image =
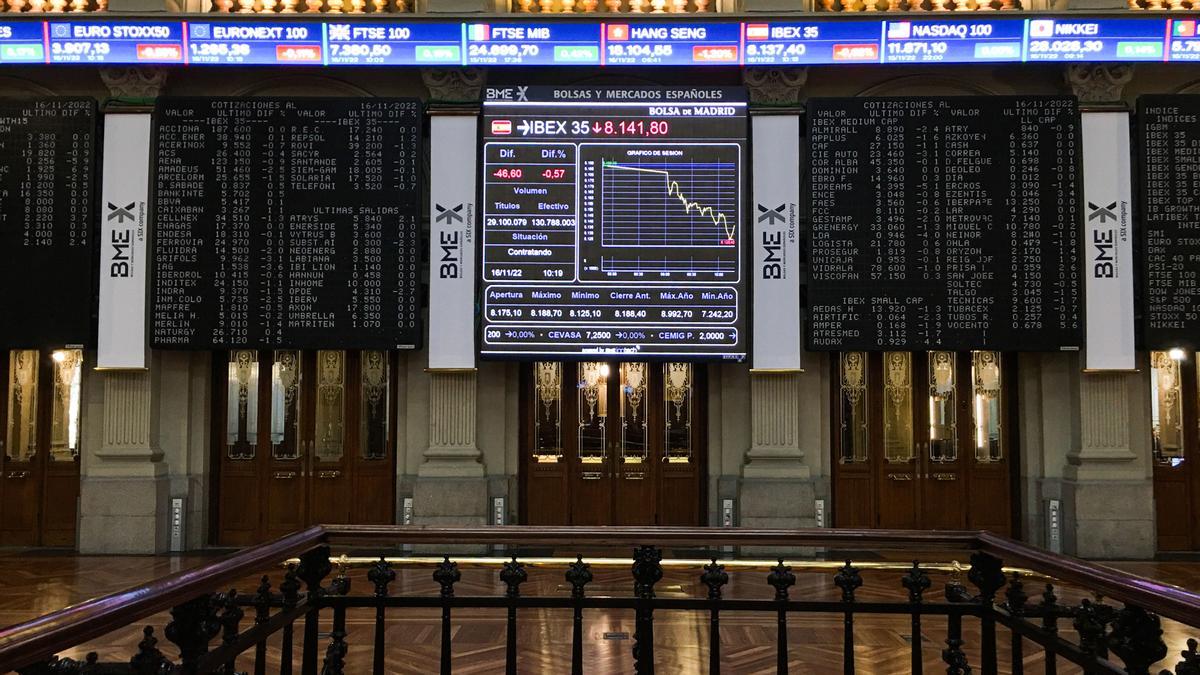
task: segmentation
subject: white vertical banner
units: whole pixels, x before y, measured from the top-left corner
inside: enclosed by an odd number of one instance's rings
[[[799,276],[800,236],[798,229],[800,189],[800,121],[798,115],[762,115],[752,117],[753,230],[751,271],[753,276],[752,368],[762,370],[797,370],[801,369],[800,280]]]
[[[459,369],[475,367],[475,308],[476,184],[477,116],[434,114],[431,119],[431,209],[429,335],[429,369]]]
[[[1132,251],[1130,121],[1128,112],[1082,112],[1083,178],[1086,217],[1083,229],[1086,314],[1085,370],[1135,370],[1134,277],[1135,271]]]
[[[150,181],[151,115],[147,113],[125,114],[112,113],[104,115],[104,142],[101,201],[99,286],[98,347],[97,367],[103,369],[143,369],[147,367],[146,297],[148,292],[148,205]]]

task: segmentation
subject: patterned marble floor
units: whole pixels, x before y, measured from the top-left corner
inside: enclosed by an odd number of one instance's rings
[[[16,623],[100,595],[212,560],[212,556],[146,557],[83,556],[39,551],[0,551],[0,625]],[[503,610],[462,610],[454,613],[453,644],[455,673],[503,673],[505,622]],[[722,615],[722,672],[747,675],[775,673],[775,617],[727,613]],[[569,673],[570,613],[562,610],[530,611],[520,614],[519,668],[522,673],[555,674]],[[436,673],[440,642],[437,611],[390,612],[388,620],[388,673],[407,674]],[[707,615],[689,612],[659,612],[655,622],[658,673],[671,674],[708,673]],[[859,674],[910,673],[911,629],[907,616],[858,618],[855,653]],[[791,673],[833,673],[842,671],[842,632],[840,615],[793,615],[789,621]],[[608,675],[634,673],[630,654],[633,617],[631,612],[591,610],[585,614],[585,672]],[[64,654],[79,657],[87,651],[98,651],[103,660],[124,661],[134,652],[143,624],[163,627],[168,619],[164,614]],[[374,611],[351,611],[348,616],[350,650],[347,673],[369,672]],[[1111,563],[1125,570],[1188,588],[1200,588],[1200,563]],[[897,571],[866,571],[859,599],[895,600],[903,597]],[[946,634],[945,621],[926,619],[921,636],[926,672],[945,672],[940,656]],[[494,569],[465,569],[458,594],[499,595],[503,588]],[[831,599],[838,597],[830,572],[802,573],[792,597]],[[628,595],[633,590],[628,568],[598,570],[590,592],[599,595]],[[695,574],[670,569],[658,587],[662,597],[702,596]],[[770,597],[762,572],[738,571],[726,591],[727,597]],[[523,594],[566,595],[561,570],[533,570]],[[394,592],[424,594],[436,588],[427,569],[400,569]],[[1172,666],[1189,633],[1184,627],[1168,622],[1165,628],[1171,655],[1159,666]],[[969,619],[963,627],[970,662],[978,669],[978,626]],[[1027,649],[1024,672],[1045,673],[1043,656]],[[351,580],[357,593],[369,587],[363,570],[352,571]],[[939,594],[946,575],[934,575],[929,598]],[[1011,672],[1009,651],[1001,648],[1001,672]],[[278,649],[273,644],[270,659],[277,673]],[[250,591],[256,584],[250,578],[238,588]],[[1000,645],[1007,645],[1008,632],[1000,631]],[[1059,673],[1076,672],[1060,664]],[[238,667],[251,668],[248,660]]]

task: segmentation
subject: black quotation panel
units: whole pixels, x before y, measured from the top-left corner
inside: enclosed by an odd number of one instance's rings
[[[152,345],[157,348],[410,348],[420,339],[420,200],[418,170],[421,153],[421,111],[419,101],[405,99],[259,98],[159,98],[155,113],[154,221],[152,291]]]
[[[1080,207],[1080,119],[1075,99],[1067,97],[966,97],[813,99],[808,108],[811,171],[807,343],[812,350],[863,350],[988,349],[1033,351],[1077,348],[1081,343]]]
[[[743,255],[743,197],[746,126],[745,93],[725,88],[523,88],[493,89],[484,106],[482,162],[482,355],[495,357],[547,355],[562,358],[636,354],[644,357],[741,360],[746,355]]]
[[[1138,141],[1140,157],[1140,192],[1142,208],[1142,347],[1148,349],[1167,349],[1175,347],[1200,347],[1200,96],[1190,95],[1140,96],[1138,103]]]
[[[0,102],[0,266],[0,348],[39,348],[92,343],[94,291],[94,198],[96,191],[96,103],[90,99],[56,98],[38,100]]]

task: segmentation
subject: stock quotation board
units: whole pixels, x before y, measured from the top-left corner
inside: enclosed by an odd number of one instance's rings
[[[408,348],[418,344],[421,331],[419,291],[420,276],[419,183],[421,112],[419,101],[405,99],[257,98],[160,98],[155,109],[153,202],[152,345],[157,348]]]
[[[482,163],[482,354],[486,356],[542,355],[565,358],[610,354],[742,360],[745,356],[742,234],[746,106],[742,92],[718,88],[666,88],[612,89],[515,87],[490,89],[484,108]]]
[[[1078,348],[1081,340],[1080,191],[1081,132],[1077,102],[1071,97],[952,97],[813,99],[808,108],[811,219],[809,249],[807,343],[812,350],[859,350],[992,349],[1034,351]]]
[[[65,15],[48,20],[0,19],[0,64],[376,66],[710,66],[923,63],[1115,62],[1200,61],[1200,39],[1195,18],[1152,16],[1088,16],[1073,12],[1068,16],[1015,17],[999,13],[985,16],[908,19],[839,16],[833,19],[679,22],[649,15],[614,21],[523,21],[500,19],[489,23],[350,18],[342,16],[277,15],[266,21],[249,19],[244,14],[198,16],[188,21],[77,18]]]
[[[1140,157],[1140,188],[1142,208],[1142,304],[1143,348],[1162,349],[1200,346],[1197,336],[1200,329],[1200,191],[1193,178],[1200,170],[1200,96],[1190,95],[1141,96],[1138,101],[1138,141]]]
[[[55,98],[15,102],[0,102],[0,259],[3,269],[0,274],[0,348],[33,348],[91,344],[94,292],[94,196],[96,188],[96,103],[91,99]]]

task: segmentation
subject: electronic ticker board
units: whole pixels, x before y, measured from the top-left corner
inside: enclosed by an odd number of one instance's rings
[[[159,98],[155,110],[151,303],[151,343],[161,349],[284,348],[405,349],[420,344],[420,214],[421,105],[411,99],[255,98]]]
[[[998,12],[922,18],[864,17],[764,18],[744,21],[651,14],[615,17],[601,21],[579,17],[527,21],[511,17],[491,17],[489,22],[385,17],[277,15],[265,20],[240,15],[200,15],[191,20],[151,18],[113,19],[62,14],[48,20],[7,18],[0,22],[0,64],[383,66],[762,66],[844,64],[1083,62],[1186,62],[1200,60],[1200,39],[1195,16],[1042,15],[1018,16]]]
[[[95,277],[95,196],[98,186],[96,165],[96,105],[93,99],[53,98],[0,102],[0,267],[0,348],[34,348],[92,344]]]
[[[490,88],[484,106],[482,157],[482,355],[495,357],[547,355],[560,358],[626,355],[723,359],[743,359],[748,348],[744,333],[743,214],[744,163],[747,128],[744,92],[718,88],[642,88],[512,87]]]
[[[810,181],[807,187],[810,210],[806,338],[812,350],[958,350],[989,349],[1031,351],[1074,349],[1081,345],[1082,291],[1080,264],[1081,192],[1080,188],[1081,136],[1078,107],[1074,97],[990,97],[810,99],[808,111]]]
[[[1140,155],[1141,237],[1142,271],[1141,304],[1143,349],[1164,349],[1200,346],[1200,189],[1193,177],[1200,171],[1200,157],[1196,154],[1200,143],[1200,95],[1150,95],[1138,97],[1137,140]]]

